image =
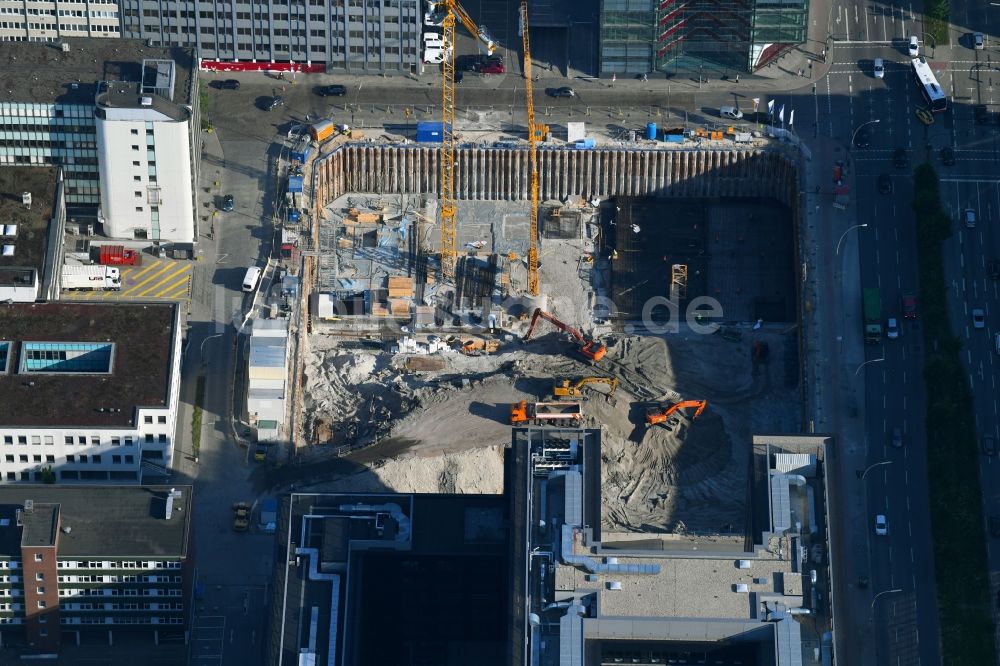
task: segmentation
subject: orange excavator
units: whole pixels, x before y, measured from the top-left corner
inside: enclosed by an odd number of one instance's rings
[[[588,339],[581,332],[559,320],[551,314],[539,308],[535,308],[529,328],[522,341],[527,342],[534,331],[539,318],[545,319],[562,331],[571,335],[579,345],[579,350],[582,356],[593,363],[600,361],[605,355],[607,350],[606,346],[597,340]]]
[[[647,413],[646,418],[646,424],[649,426],[665,423],[672,414],[679,410],[689,408],[697,408],[691,420],[697,419],[707,407],[707,400],[685,400],[673,404],[665,409],[657,408],[650,409]]]

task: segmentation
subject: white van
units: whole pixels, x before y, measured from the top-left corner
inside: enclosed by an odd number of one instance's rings
[[[243,280],[242,288],[244,292],[254,292],[260,281],[262,273],[262,269],[255,266],[247,269],[247,271]]]
[[[729,106],[725,106],[720,108],[720,115],[722,118],[735,119],[742,119],[744,114],[740,110],[735,107]]]

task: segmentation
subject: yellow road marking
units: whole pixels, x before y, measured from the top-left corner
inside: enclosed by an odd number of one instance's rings
[[[180,288],[175,291],[168,294],[163,294],[163,297],[171,299],[177,299],[188,300],[190,297],[188,293],[190,288],[190,275],[189,280],[187,284],[180,285]]]
[[[165,263],[170,263],[168,262],[154,259],[142,267],[132,267],[133,270],[129,270],[129,277],[133,279],[140,279],[147,273],[162,266]],[[126,277],[123,270],[123,278]]]
[[[187,280],[189,276],[185,269],[184,273],[180,276],[180,280],[177,280],[178,275],[172,275],[164,280],[158,282],[149,288],[138,294],[138,296],[153,295],[159,297],[163,297],[164,293],[168,293]]]
[[[123,296],[133,294],[141,287],[155,278],[171,269],[176,267],[176,264],[169,262],[164,262],[164,266],[144,280],[143,280],[127,289],[118,292]]]

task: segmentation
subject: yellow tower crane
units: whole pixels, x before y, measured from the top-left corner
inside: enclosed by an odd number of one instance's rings
[[[442,66],[442,148],[440,154],[440,192],[439,196],[442,276],[445,281],[454,280],[457,257],[455,187],[454,180],[455,160],[455,140],[454,131],[455,109],[455,31],[457,18],[467,30],[484,44],[489,55],[496,50],[496,43],[486,26],[477,26],[457,0],[444,0],[437,4],[436,8],[445,10],[443,39],[444,55]]]
[[[530,191],[529,242],[527,274],[528,293],[532,296],[539,296],[538,253],[538,230],[539,184],[537,153],[537,143],[545,132],[535,124],[533,97],[533,85],[529,33],[527,0],[522,0],[520,8],[523,51],[523,73],[525,81],[530,171]]]

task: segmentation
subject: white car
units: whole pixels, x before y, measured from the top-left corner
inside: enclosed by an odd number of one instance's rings
[[[886,518],[883,514],[879,514],[875,516],[875,534],[879,536],[887,536],[887,523]]]
[[[873,74],[876,79],[883,79],[885,71],[884,68],[884,63],[882,58],[875,58],[873,66]]]
[[[917,36],[914,35],[909,38],[908,47],[908,53],[910,57],[917,57],[919,54],[919,42]]]
[[[447,52],[441,48],[433,47],[429,47],[425,49],[423,59],[425,63],[432,64],[438,64],[444,62],[446,54],[450,52],[450,48]]]
[[[985,329],[985,313],[983,309],[979,308],[972,309],[972,315],[973,325],[974,329]]]
[[[898,339],[900,334],[900,330],[898,324],[897,318],[889,318],[887,324],[887,337],[890,339]]]

